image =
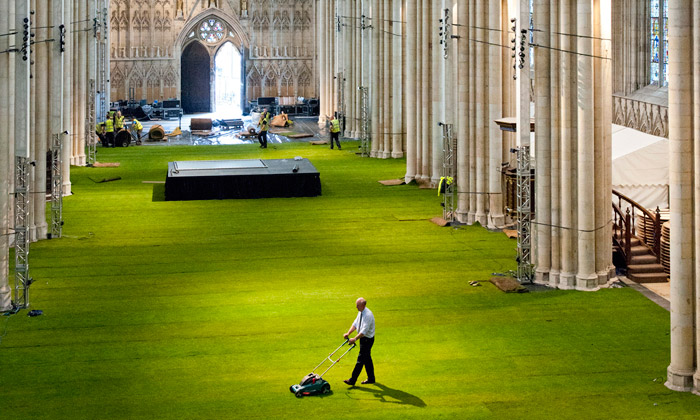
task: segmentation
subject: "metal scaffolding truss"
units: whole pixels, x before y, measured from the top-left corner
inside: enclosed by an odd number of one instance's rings
[[[14,226],[15,236],[15,285],[13,307],[20,309],[29,307],[28,295],[28,291],[31,281],[29,274],[29,247],[30,243],[29,230],[30,205],[29,194],[29,166],[30,168],[29,158],[18,156],[15,159],[15,222]]]
[[[337,95],[337,113],[336,117],[339,121],[341,125],[341,133],[344,133],[345,129],[345,124],[344,124],[346,112],[345,111],[345,80],[343,72],[339,72],[337,75],[337,88],[338,86]]]
[[[440,188],[444,187],[444,191],[441,191],[443,199],[443,219],[452,223],[455,219],[454,215],[456,176],[456,140],[453,135],[453,124],[439,123],[443,130],[443,173]]]
[[[358,89],[360,93],[361,111],[361,134],[360,153],[362,157],[369,157],[371,148],[371,138],[370,129],[371,125],[369,99],[369,88],[361,86]]]
[[[518,253],[518,265],[517,278],[520,283],[532,283],[534,276],[534,270],[531,259],[531,227],[532,213],[531,190],[532,175],[531,171],[532,167],[530,153],[530,146],[522,146],[517,149],[517,195],[518,241],[517,245]]]
[[[85,134],[85,141],[87,152],[87,165],[92,166],[96,162],[97,142],[94,133],[96,123],[95,120],[95,80],[90,78],[88,85],[88,95],[86,107]]]
[[[100,35],[97,47],[98,47],[98,58],[97,62],[98,68],[98,79],[97,88],[99,96],[99,100],[97,114],[98,119],[104,118],[108,110],[107,101],[107,77],[106,73],[107,61],[107,18],[108,14],[106,6],[101,9],[101,16],[102,18],[99,31]]]
[[[50,238],[60,238],[62,235],[62,228],[63,222],[62,217],[63,195],[62,156],[62,134],[53,134],[52,138],[51,155],[51,229]]]

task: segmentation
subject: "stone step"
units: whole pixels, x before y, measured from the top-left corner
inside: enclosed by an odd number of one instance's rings
[[[634,265],[647,264],[656,264],[657,262],[656,256],[655,256],[651,254],[645,254],[643,255],[636,255],[631,257],[630,266]]]
[[[632,264],[628,265],[628,273],[640,274],[643,273],[664,273],[664,267],[660,264],[652,263],[654,264]]]
[[[628,273],[627,277],[631,280],[640,283],[659,283],[668,282],[668,277],[666,273],[638,273],[636,274],[632,273]]]
[[[646,255],[650,254],[650,251],[648,247],[641,245],[637,245],[639,246],[632,246],[630,250],[632,257],[640,255]]]
[[[642,243],[641,240],[635,237],[633,237],[630,239],[630,243],[632,247],[640,245]],[[623,248],[625,246],[625,242],[624,240],[620,240],[620,243]]]

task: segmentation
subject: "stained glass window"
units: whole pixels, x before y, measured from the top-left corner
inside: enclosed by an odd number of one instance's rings
[[[201,40],[205,41],[212,44],[217,43],[222,40],[225,36],[226,30],[224,25],[219,21],[215,19],[211,18],[204,21],[200,24],[199,32],[199,36]]]
[[[668,37],[668,0],[650,0],[650,83],[662,86],[667,85],[668,51],[668,45],[667,41]]]

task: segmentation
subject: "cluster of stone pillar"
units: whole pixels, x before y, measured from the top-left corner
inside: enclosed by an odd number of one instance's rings
[[[536,278],[538,282],[565,289],[592,290],[607,282],[612,274],[611,163],[612,90],[611,85],[611,17],[610,3],[587,0],[562,1],[536,0],[534,6],[534,43],[542,47],[535,47],[535,111],[536,211],[534,233],[534,242],[536,246]]]
[[[700,32],[696,18],[700,15],[700,4],[689,0],[669,1],[669,101],[670,179],[671,237],[671,282],[670,286],[671,326],[671,358],[666,386],[672,390],[689,391],[700,394],[700,322],[700,284],[698,264],[700,253],[700,203],[697,187],[700,183],[700,76],[700,64],[697,59],[697,50],[700,46]]]
[[[54,135],[59,135],[63,143],[63,194],[70,194],[70,165],[85,165],[85,137],[94,134],[85,129],[87,81],[90,74],[89,43],[94,43],[93,19],[99,7],[108,7],[108,0],[13,0],[0,3],[0,89],[6,97],[0,103],[0,310],[9,309],[11,297],[9,282],[9,250],[13,240],[14,218],[13,194],[16,156],[27,158],[31,162],[29,184],[30,209],[27,221],[31,240],[35,241],[47,238],[48,228],[46,209],[47,181],[47,153],[51,148]],[[29,22],[30,53],[26,54],[12,49],[22,47],[24,35],[24,18]]]
[[[336,41],[337,37],[336,8],[338,0],[317,0],[316,8],[317,12],[317,20],[316,37],[318,44],[318,55],[317,60],[319,80],[319,125],[326,124],[326,120],[334,114],[336,110],[337,92],[337,86],[336,77],[338,72],[336,66],[338,50],[339,46]]]
[[[533,93],[526,87],[524,102],[520,102],[515,78],[529,67],[529,50],[521,71],[510,47],[520,48],[521,36],[511,30],[522,9],[527,17],[528,1],[484,1],[424,0],[387,1],[335,0],[336,22],[347,23],[339,27],[338,43],[320,41],[320,56],[338,57],[335,64],[321,63],[321,109],[330,116],[335,106],[331,83],[324,84],[340,71],[344,73],[347,93],[367,81],[371,97],[372,157],[407,157],[405,180],[436,186],[443,172],[443,136],[439,123],[451,124],[457,140],[457,220],[470,224],[477,222],[490,228],[501,228],[511,221],[506,214],[502,170],[504,164],[515,166],[515,155],[510,150],[519,143],[515,135],[501,131],[494,120],[529,113],[533,105],[535,120],[536,211],[533,230],[538,282],[566,289],[594,290],[609,280],[612,266],[610,191],[611,179],[611,4],[597,0],[535,0],[533,29],[526,37],[529,45],[531,33],[535,45]],[[346,135],[357,134],[359,95],[345,95],[344,107],[351,121]],[[320,14],[330,22],[331,5],[319,4]],[[371,28],[360,26],[363,14]],[[326,41],[336,36],[327,31]],[[372,60],[363,59],[368,49]]]

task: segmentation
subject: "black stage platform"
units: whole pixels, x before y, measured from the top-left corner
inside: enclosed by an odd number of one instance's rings
[[[308,159],[294,158],[292,159],[270,160],[257,159],[247,160],[190,161],[169,162],[165,188],[165,201],[254,198],[287,197],[311,197],[321,195],[320,174]]]

